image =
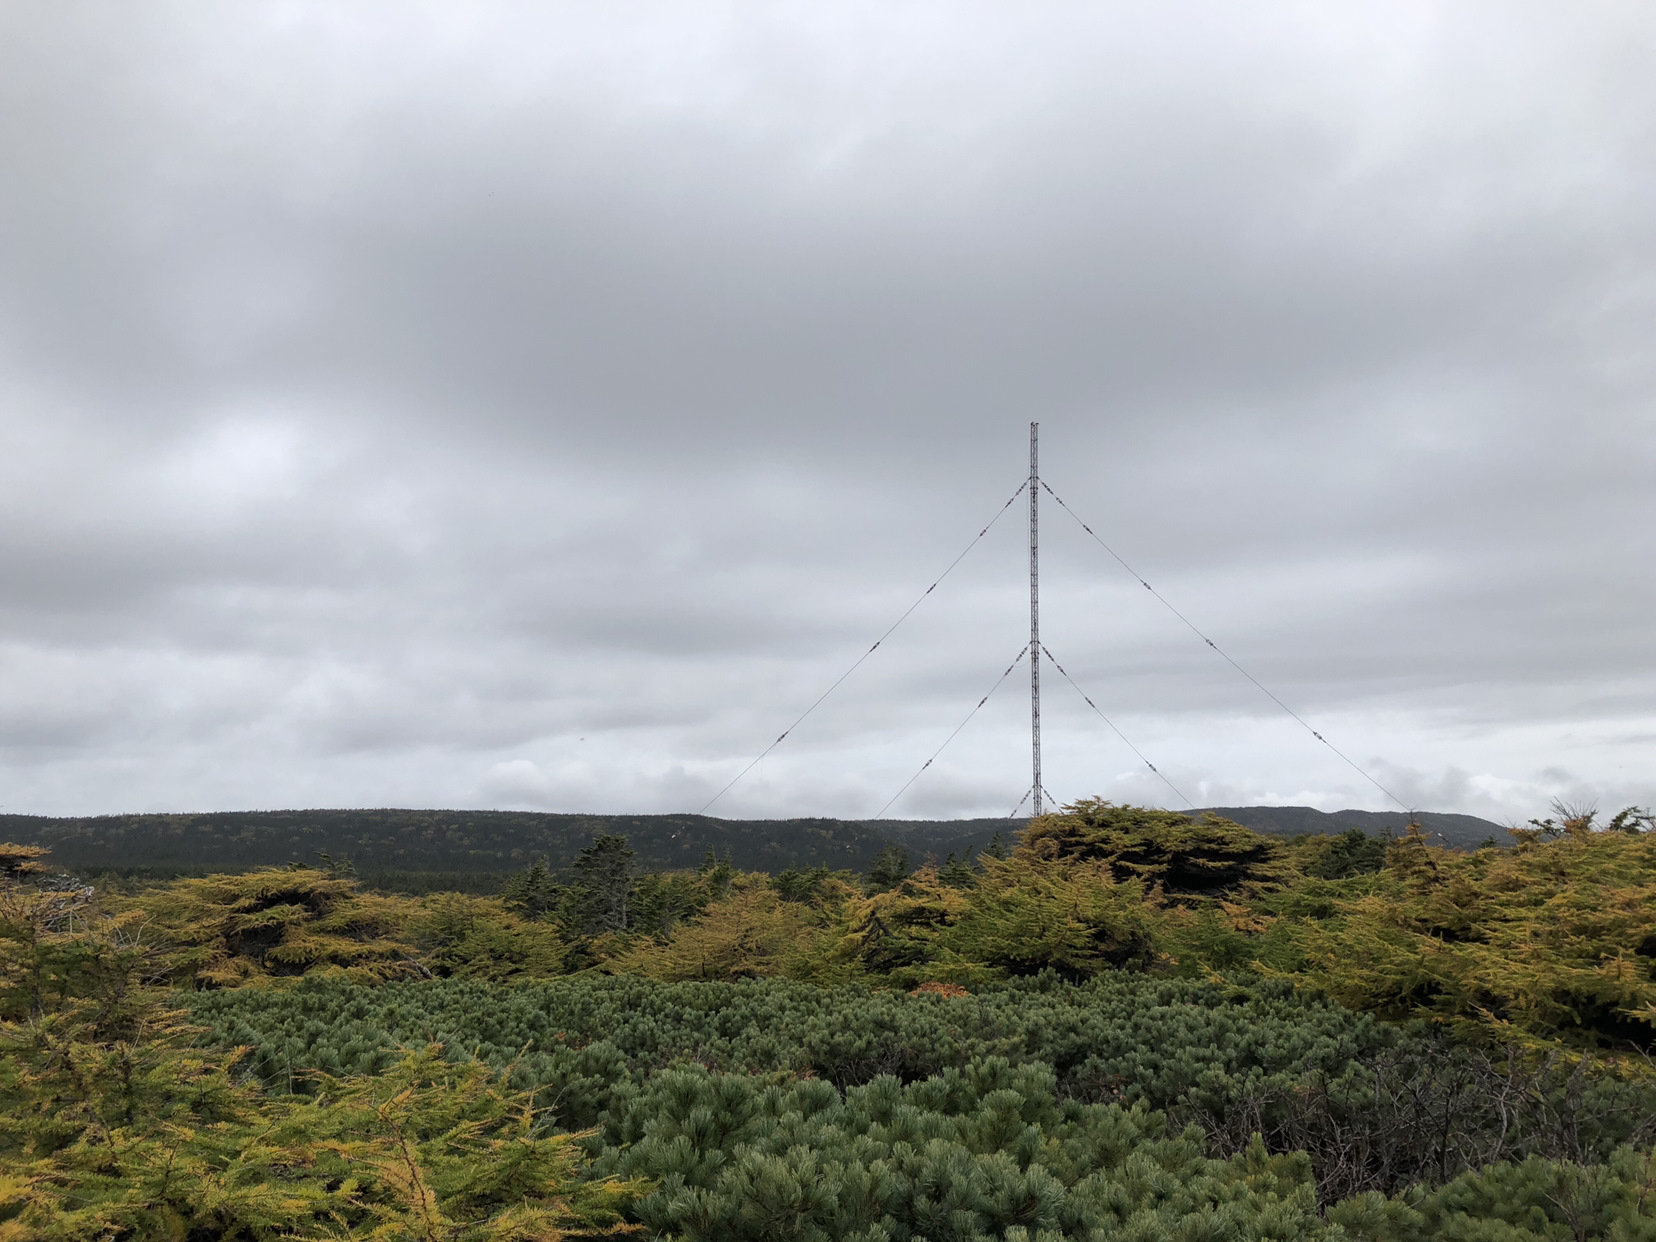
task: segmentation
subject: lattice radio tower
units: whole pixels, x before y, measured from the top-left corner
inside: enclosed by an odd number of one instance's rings
[[[1039,495],[1043,489],[1124,570],[1202,642],[1337,757],[1405,811],[1414,814],[1410,807],[1332,743],[1228,654],[1154,588],[1069,507],[1062,497],[1041,480],[1039,472],[1039,423],[1029,423],[1029,477],[945,569],[884,632],[778,736],[701,807],[699,814],[705,813],[774,750],[849,677],[858,670],[929,596],[1015,503],[1019,492],[1029,492],[1029,580],[1030,630],[1028,644],[940,746],[874,816],[877,821],[920,778],[1011,675],[1025,653],[1030,659],[1032,788],[1025,798],[1033,797],[1033,815],[1040,816],[1050,801],[1042,781],[1041,719],[1041,657],[1044,653],[1060,677],[1068,681],[1088,706],[1168,789],[1194,810],[1196,804],[1165,776],[1099,707],[1056,658],[1041,645],[1039,629]],[[1023,805],[1022,799],[1008,817],[1014,817]]]
[[[1039,605],[1039,505],[1038,422],[1030,422],[1029,522],[1030,643],[1029,648],[1031,675],[1031,725],[1033,814],[1038,817],[1043,813],[1041,737]]]

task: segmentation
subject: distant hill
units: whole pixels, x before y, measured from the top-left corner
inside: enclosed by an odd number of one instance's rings
[[[1288,836],[1307,834],[1337,834],[1356,826],[1371,836],[1388,831],[1401,834],[1411,817],[1401,812],[1383,812],[1352,810],[1324,812],[1308,807],[1215,807],[1206,809],[1260,832]],[[1504,825],[1469,815],[1450,813],[1422,812],[1417,817],[1428,834],[1437,834],[1438,842],[1458,849],[1476,849],[1492,837],[1502,846],[1512,842]]]
[[[311,810],[122,815],[68,819],[0,814],[0,838],[44,844],[52,850],[51,863],[66,868],[230,869],[315,861],[320,853],[351,861],[360,871],[499,871],[520,869],[538,857],[562,867],[599,833],[627,835],[641,865],[651,869],[694,868],[710,846],[745,870],[781,871],[792,865],[865,870],[889,838],[862,824],[832,819],[725,820],[693,815],[616,816],[493,811],[380,809],[364,810]]]
[[[1014,845],[1014,835],[1029,822],[1026,818],[1012,819],[996,817],[981,819],[943,820],[880,820],[862,821],[866,826],[907,849],[916,866],[930,856],[941,862],[951,853],[964,857],[970,852],[982,850],[999,834],[1008,850]]]
[[[855,821],[826,818],[733,820],[694,815],[594,815],[496,811],[376,809],[364,810],[310,810],[122,815],[68,818],[0,814],[0,839],[47,845],[55,865],[73,870],[107,868],[197,872],[316,861],[320,853],[351,861],[362,872],[496,873],[519,870],[538,857],[557,867],[567,865],[597,834],[616,833],[627,836],[642,866],[653,870],[695,867],[710,847],[742,869],[777,872],[793,866],[865,871],[882,848],[894,841],[906,847],[915,863],[984,848],[998,832],[1008,840],[1027,821],[1003,819],[938,821],[890,820]],[[1280,835],[1341,832],[1356,826],[1371,834],[1403,828],[1404,815],[1362,811],[1320,812],[1306,807],[1234,807],[1213,810],[1259,831]],[[1505,842],[1503,827],[1468,815],[1423,814],[1426,826],[1457,848],[1474,848],[1492,835]]]

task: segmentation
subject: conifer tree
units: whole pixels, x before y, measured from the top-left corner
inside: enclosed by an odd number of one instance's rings
[[[542,918],[556,909],[564,892],[543,859],[536,859],[526,870],[511,878],[503,887],[501,897],[507,906],[532,919]]]
[[[953,851],[949,853],[943,865],[939,870],[940,881],[947,886],[960,889],[970,889],[976,885],[977,875],[970,862],[971,849],[967,849],[965,858],[958,858]]]
[[[864,878],[864,892],[870,895],[891,890],[903,881],[911,872],[907,850],[894,843],[888,843],[876,856]]]
[[[772,878],[772,884],[783,901],[809,903],[820,899],[825,892],[830,873],[827,866],[818,866],[804,870],[791,866]]]
[[[1032,822],[1021,832],[1017,855],[1036,862],[1098,861],[1108,864],[1116,879],[1136,878],[1176,899],[1236,893],[1288,881],[1293,875],[1283,843],[1210,813],[1197,819],[1175,812],[1119,805],[1097,798],[1082,800]]]
[[[1320,856],[1310,865],[1309,872],[1319,878],[1332,880],[1378,872],[1384,864],[1386,856],[1386,842],[1379,838],[1369,836],[1359,828],[1352,828],[1341,834],[1323,839],[1324,844]]]
[[[48,869],[42,860],[51,851],[38,845],[25,845],[13,843],[0,843],[0,880],[17,880],[26,876],[44,873]]]
[[[580,852],[572,867],[572,877],[563,903],[562,917],[574,934],[590,936],[605,932],[625,932],[630,925],[630,904],[636,882],[633,866],[634,854],[623,835],[602,834]]]

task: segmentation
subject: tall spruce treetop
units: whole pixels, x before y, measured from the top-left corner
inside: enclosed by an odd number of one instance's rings
[[[626,931],[630,924],[630,902],[636,882],[633,860],[635,855],[624,836],[603,833],[580,852],[572,867],[573,879],[570,886],[573,920],[585,934]]]
[[[556,909],[563,892],[544,860],[536,859],[529,868],[508,880],[502,890],[502,898],[508,906],[531,918],[541,918]]]
[[[865,893],[871,894],[888,891],[900,884],[911,872],[908,853],[900,845],[888,844],[876,856],[864,880]]]

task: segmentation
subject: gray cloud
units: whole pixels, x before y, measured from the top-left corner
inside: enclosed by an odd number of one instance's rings
[[[1043,422],[1047,480],[1152,583],[1391,789],[1432,806],[1522,819],[1556,794],[1653,801],[1654,413],[1651,17],[1632,6],[1221,7],[773,6],[409,10],[366,3],[107,11],[18,4],[0,19],[0,471],[0,762],[7,808],[64,811],[337,803],[692,810],[726,782],[900,613],[1017,486],[1027,420]],[[1383,797],[1234,675],[1049,503],[1046,512],[1044,633],[1066,668],[1193,801],[1383,805]],[[722,803],[729,813],[872,814],[934,750],[1023,641],[1020,512],[1013,511],[878,654]],[[1005,812],[1022,791],[1027,703],[1007,684],[893,813]],[[1047,764],[1055,793],[1178,801],[1050,672]]]

